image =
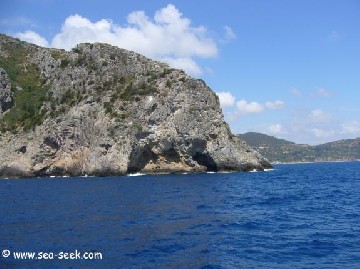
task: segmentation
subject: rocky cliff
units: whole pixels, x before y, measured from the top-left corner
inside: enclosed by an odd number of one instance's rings
[[[63,50],[43,48],[0,34],[0,173],[0,177],[19,176],[75,175],[119,175],[136,172],[149,173],[160,173],[261,170],[270,166],[269,162],[232,134],[224,121],[217,96],[202,80],[193,79],[182,71],[170,68],[165,64],[151,60],[139,54],[105,44],[81,44],[69,52]]]

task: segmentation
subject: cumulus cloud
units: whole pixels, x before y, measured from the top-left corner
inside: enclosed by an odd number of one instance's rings
[[[273,101],[268,101],[264,103],[260,103],[255,101],[249,101],[242,99],[237,101],[234,95],[229,92],[217,92],[216,94],[218,95],[221,107],[225,110],[225,115],[227,120],[232,121],[247,114],[257,114],[269,110],[281,109],[285,106],[284,102],[279,100]]]
[[[94,23],[87,19],[77,14],[67,17],[62,27],[60,33],[56,34],[51,43],[51,46],[57,48],[61,48],[69,50],[74,47],[78,44],[82,42],[103,42],[113,44],[117,41],[114,32],[114,27],[113,23],[109,20],[103,19]]]
[[[221,107],[223,108],[232,107],[235,105],[235,97],[229,92],[216,92],[217,96],[218,95]]]
[[[167,63],[174,68],[180,69],[184,70],[190,74],[197,76],[201,75],[203,72],[202,68],[191,58],[176,58],[164,57],[158,59]]]
[[[343,120],[335,114],[331,114],[327,111],[321,108],[317,108],[312,110],[307,110],[301,109],[292,111],[288,118],[284,118],[278,123],[268,126],[262,127],[261,131],[277,136],[278,134],[282,138],[299,143],[304,143],[314,145],[344,139],[360,137],[360,120]]]
[[[236,101],[236,106],[238,114],[240,115],[248,113],[259,113],[264,111],[267,109],[271,110],[283,108],[285,104],[283,101],[277,100],[273,102],[269,101],[268,101],[263,104],[256,102],[249,102],[243,99],[237,102]]]
[[[238,112],[243,113],[258,113],[263,111],[265,106],[257,102],[247,102],[247,101],[243,99],[237,102],[236,101],[236,105]]]
[[[285,104],[283,104],[285,103],[279,100],[274,101],[276,102],[271,102],[269,101],[265,103],[265,107],[269,109],[278,109],[283,108]]]
[[[86,42],[103,42],[141,53],[149,57],[168,62],[175,67],[183,68],[191,74],[198,75],[203,72],[200,66],[195,62],[194,58],[198,57],[207,58],[216,56],[218,52],[217,46],[214,40],[208,36],[207,30],[204,26],[193,27],[190,20],[182,15],[174,5],[170,4],[156,12],[153,18],[148,17],[143,11],[137,11],[130,13],[127,17],[127,26],[121,26],[108,19],[104,19],[94,22],[78,14],[67,17],[63,24],[61,30],[52,40],[50,46],[56,48],[71,49],[79,43]]]
[[[42,37],[38,34],[35,32],[29,30],[22,33],[19,33],[15,34],[15,38],[16,37],[24,41],[25,41],[38,45],[38,46],[47,47],[49,46],[49,44],[46,39]]]
[[[52,46],[66,49],[70,49],[80,42],[103,42],[112,44],[124,48],[131,49],[149,56],[158,57],[170,56],[183,57],[199,56],[202,57],[212,57],[217,55],[217,48],[215,42],[211,39],[206,37],[206,30],[203,26],[195,28],[190,26],[190,20],[182,17],[182,15],[175,6],[169,4],[168,6],[156,12],[154,19],[150,19],[143,11],[136,11],[129,14],[127,18],[128,26],[122,27],[114,23],[110,20],[103,19],[94,23],[87,19],[79,15],[74,15],[67,18],[64,23],[60,33],[55,36],[52,42]]]

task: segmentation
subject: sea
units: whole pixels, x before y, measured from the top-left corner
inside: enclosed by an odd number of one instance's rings
[[[116,177],[101,177],[0,179],[0,268],[360,268],[360,162],[340,162],[334,163],[279,164],[272,170],[261,172],[164,175],[135,175]]]

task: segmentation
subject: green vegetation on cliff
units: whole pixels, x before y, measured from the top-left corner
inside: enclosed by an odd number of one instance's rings
[[[14,99],[15,107],[8,111],[0,121],[0,130],[15,132],[20,128],[27,130],[32,128],[41,123],[45,114],[45,110],[41,110],[43,103],[46,98],[47,89],[40,77],[40,73],[38,67],[34,64],[28,62],[27,59],[28,52],[25,47],[27,43],[21,42],[16,43],[3,43],[1,46],[2,53],[6,54],[6,57],[0,57],[0,67],[6,71],[10,80],[12,89],[14,93]]]

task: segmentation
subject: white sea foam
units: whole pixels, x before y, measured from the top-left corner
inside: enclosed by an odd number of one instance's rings
[[[127,174],[127,176],[132,177],[138,176],[142,176],[146,174],[138,173],[134,173],[132,174]]]
[[[269,169],[264,169],[264,171],[273,171],[275,169],[271,168]]]

